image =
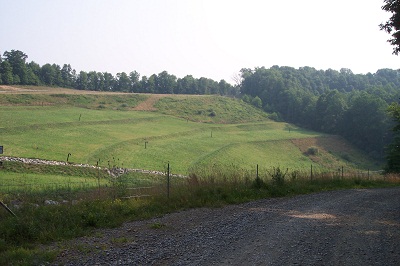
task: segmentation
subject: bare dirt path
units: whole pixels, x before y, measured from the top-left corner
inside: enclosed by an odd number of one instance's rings
[[[64,251],[55,265],[80,265],[400,265],[400,188],[385,189],[347,190],[327,192],[298,196],[292,198],[270,199],[213,209],[196,209],[170,214],[163,217],[145,221],[128,223],[120,228],[100,231],[95,236],[73,240],[67,244],[63,243]]]
[[[154,107],[154,105],[160,98],[165,97],[167,96],[165,95],[155,94],[151,94],[149,98],[144,101],[139,103],[133,110],[140,111],[155,111],[158,109]]]

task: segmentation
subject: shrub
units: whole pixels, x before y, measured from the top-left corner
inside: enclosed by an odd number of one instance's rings
[[[347,160],[345,161],[351,162],[351,157],[346,153],[342,154],[341,155],[342,159]]]
[[[216,112],[212,110],[209,114],[210,117],[215,117],[216,116]]]
[[[312,146],[308,148],[306,152],[307,155],[317,155],[319,152],[318,148],[314,146]]]
[[[267,184],[259,177],[256,177],[256,178],[252,183],[251,187],[255,189],[262,189],[267,188]]]
[[[288,171],[287,169],[286,172],[284,172],[279,168],[281,167],[274,167],[273,170],[273,172],[269,172],[269,173],[272,178],[272,184],[277,186],[281,186],[284,185],[285,181],[285,177]]]
[[[269,118],[274,121],[279,122],[283,121],[282,120],[279,115],[278,113],[274,112],[270,114],[269,113]]]

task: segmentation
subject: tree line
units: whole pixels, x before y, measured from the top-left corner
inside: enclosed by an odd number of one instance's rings
[[[354,74],[350,69],[342,69],[338,71],[330,69],[324,71],[309,67],[298,68],[274,66],[268,69],[264,67],[252,69],[241,69],[240,91],[243,95],[242,99],[254,105],[260,106],[266,111],[272,113],[275,120],[282,120],[296,124],[303,127],[322,132],[340,135],[344,137],[356,146],[370,154],[373,158],[382,159],[385,155],[385,147],[392,141],[392,134],[390,129],[394,125],[387,112],[389,105],[393,102],[398,102],[400,95],[400,70],[382,69],[373,74]]]
[[[0,84],[5,85],[36,85],[55,86],[71,88],[82,90],[146,93],[175,94],[204,94],[237,95],[238,89],[224,80],[216,81],[204,77],[198,78],[188,75],[182,78],[178,78],[174,75],[170,74],[166,71],[148,76],[140,76],[139,72],[133,71],[128,74],[124,72],[118,73],[115,76],[108,72],[84,71],[77,72],[70,64],[64,64],[62,67],[56,64],[46,64],[42,66],[34,62],[27,62],[28,57],[24,52],[17,50],[5,51],[2,58],[0,55]]]
[[[218,82],[204,77],[197,79],[190,75],[180,78],[170,74],[166,71],[146,77],[134,71],[128,74],[124,72],[119,73],[114,76],[110,73],[93,71],[87,72],[81,71],[77,73],[69,64],[65,64],[61,67],[55,64],[46,64],[41,66],[34,62],[26,62],[27,55],[20,51],[14,50],[10,52],[6,51],[0,59],[0,84],[8,85],[12,84],[58,86],[84,90],[174,94],[214,94],[236,96],[249,103],[270,113],[272,118],[278,121],[286,121],[305,128],[327,133],[341,135],[353,144],[377,159],[383,159],[385,155],[385,148],[393,139],[392,129],[394,124],[387,111],[391,103],[399,101],[400,93],[400,70],[380,69],[376,73],[354,74],[350,69],[332,70],[317,70],[311,67],[304,67],[298,68],[273,66],[269,68],[261,67],[252,69],[244,68],[235,79],[236,84],[233,86],[224,80]]]

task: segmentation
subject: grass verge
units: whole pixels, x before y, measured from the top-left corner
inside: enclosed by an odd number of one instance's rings
[[[390,177],[369,179],[314,176],[314,180],[276,168],[266,171],[264,175],[254,178],[254,173],[236,168],[232,166],[228,169],[215,167],[211,169],[198,169],[190,174],[189,178],[172,181],[169,197],[166,196],[166,190],[160,189],[150,197],[124,199],[120,197],[126,192],[126,186],[112,186],[98,190],[85,191],[85,198],[79,198],[83,195],[76,194],[77,200],[55,205],[43,205],[26,201],[21,204],[14,210],[16,218],[3,210],[0,211],[0,265],[35,265],[55,260],[59,251],[39,249],[39,245],[86,235],[93,233],[95,229],[117,227],[128,221],[150,218],[185,209],[201,207],[219,207],[229,204],[236,204],[264,198],[291,196],[322,191],[340,189],[388,187],[400,185],[399,177]],[[153,228],[158,229],[163,226],[155,224]],[[114,191],[119,190],[119,194]]]

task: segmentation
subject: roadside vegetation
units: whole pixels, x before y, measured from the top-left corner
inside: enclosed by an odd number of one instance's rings
[[[31,188],[25,191],[11,190],[2,193],[3,201],[12,209],[16,217],[13,216],[4,209],[0,209],[0,265],[34,265],[53,260],[60,254],[62,248],[46,248],[46,244],[65,240],[95,233],[95,229],[116,227],[125,222],[156,217],[170,212],[199,207],[217,207],[271,197],[282,197],[336,189],[367,188],[399,186],[400,178],[363,174],[353,177],[343,177],[339,174],[315,173],[312,178],[307,173],[276,167],[265,169],[260,169],[259,173],[233,166],[212,165],[214,166],[194,169],[187,178],[171,177],[168,189],[166,176],[160,176],[131,173],[113,177],[102,174],[99,187],[96,172],[92,170],[82,169],[72,166],[59,167],[37,166],[27,166],[23,171],[27,173],[48,176],[48,170],[54,174],[62,174],[65,179],[65,186],[59,188],[49,187],[35,189]],[[67,176],[71,174],[79,177],[70,176],[69,180],[83,177],[94,180],[91,187],[78,187],[68,186]],[[21,172],[24,167],[13,164],[5,163],[3,167],[8,171]],[[149,187],[146,191],[131,191],[129,187]]]

